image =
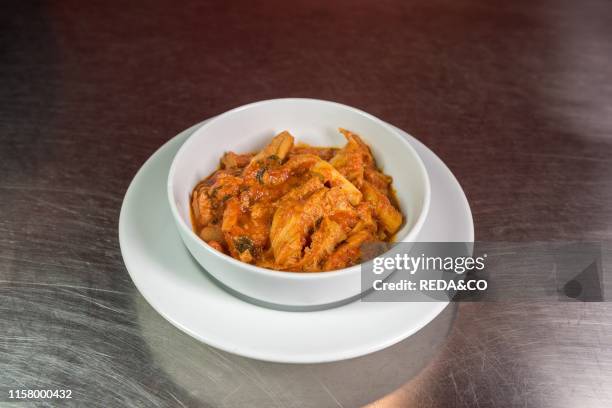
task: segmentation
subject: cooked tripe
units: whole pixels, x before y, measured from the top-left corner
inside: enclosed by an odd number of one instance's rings
[[[266,147],[256,154],[225,153],[221,159],[219,169],[196,185],[191,196],[191,217],[194,231],[213,248],[244,262],[271,269],[300,272],[317,272],[344,268],[361,262],[361,245],[367,242],[390,241],[403,223],[403,217],[398,208],[391,185],[393,179],[379,170],[368,146],[356,134],[344,129],[339,130],[348,139],[344,148],[316,147],[294,143],[294,138],[287,130],[274,137]]]

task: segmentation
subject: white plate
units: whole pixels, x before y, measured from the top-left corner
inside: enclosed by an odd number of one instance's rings
[[[448,302],[355,302],[329,310],[306,312],[292,312],[267,309],[236,298],[216,285],[190,255],[180,239],[170,212],[166,196],[166,182],[170,164],[176,152],[189,135],[198,128],[201,123],[181,133],[161,147],[141,168],[130,185],[123,202],[119,223],[119,238],[122,255],[128,271],[138,290],[157,312],[182,331],[210,345],[235,354],[267,361],[290,363],[310,363],[335,361],[364,355],[392,345],[416,332],[439,314],[447,306]],[[399,130],[415,148],[427,168],[431,182],[431,205],[428,217],[418,238],[421,242],[473,242],[473,222],[468,202],[458,182],[441,160],[425,146],[404,132]]]

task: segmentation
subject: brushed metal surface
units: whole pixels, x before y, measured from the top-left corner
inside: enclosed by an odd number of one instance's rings
[[[233,356],[208,347],[175,330],[148,306],[133,286],[122,263],[117,240],[117,222],[123,194],[138,168],[164,141],[196,122],[250,101],[287,96],[303,96],[335,100],[364,109],[418,137],[446,162],[463,185],[473,210],[477,239],[507,241],[612,239],[612,7],[608,1],[549,1],[498,3],[480,1],[382,2],[181,2],[157,1],[96,4],[69,0],[61,2],[4,2],[0,24],[0,406],[8,406],[7,389],[73,389],[72,401],[28,402],[21,406],[156,407],[355,407],[370,403],[376,407],[612,407],[612,306],[608,303],[511,302],[462,304],[452,307],[415,336],[387,350],[357,359],[333,364],[298,366],[264,363]]]

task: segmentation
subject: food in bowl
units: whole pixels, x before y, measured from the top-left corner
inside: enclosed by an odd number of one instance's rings
[[[336,270],[306,273],[270,269],[235,259],[230,255],[216,250],[205,242],[194,232],[190,212],[193,189],[198,183],[219,168],[219,160],[228,149],[237,152],[257,152],[268,143],[274,134],[287,129],[312,146],[343,146],[347,140],[337,130],[339,123],[356,133],[368,144],[378,167],[393,177],[393,187],[403,218],[401,228],[394,234],[393,241],[412,242],[419,237],[426,222],[431,201],[431,189],[427,170],[418,154],[404,135],[375,117],[352,107],[329,101],[297,98],[286,98],[257,102],[235,108],[216,117],[198,127],[179,149],[173,159],[168,173],[167,186],[168,204],[182,241],[202,270],[231,291],[247,299],[283,307],[322,307],[346,301],[363,293],[361,265],[357,264]]]
[[[369,148],[356,133],[343,129],[339,130],[348,141],[343,148],[318,147],[295,143],[294,137],[287,130],[275,136],[265,148],[257,153],[242,154],[227,152],[221,157],[219,169],[196,184],[191,195],[191,219],[194,232],[212,247],[241,261],[270,269],[299,272],[312,272],[329,271],[348,267],[361,262],[361,245],[366,242],[377,241],[390,242],[404,221],[392,188],[392,178],[379,169]]]

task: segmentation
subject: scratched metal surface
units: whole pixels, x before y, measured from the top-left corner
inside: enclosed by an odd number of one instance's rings
[[[225,3],[152,1],[97,4],[90,2],[4,2],[0,18],[0,404],[8,407],[7,389],[72,388],[74,399],[61,406],[110,407],[353,407],[371,403],[377,407],[612,407],[612,305],[605,303],[473,303],[450,308],[415,336],[387,350],[355,360],[332,364],[297,366],[264,363],[233,356],[208,347],[175,330],[149,307],[133,286],[122,263],[117,240],[117,222],[123,194],[137,169],[155,149],[181,130],[205,118],[250,101],[285,96],[305,96],[336,100],[362,108],[418,136],[448,164],[464,187],[473,210],[478,240],[608,240],[612,239],[612,6],[606,1],[522,1],[496,4],[482,1],[385,2],[251,2]],[[59,402],[30,401],[16,406],[57,406]]]

